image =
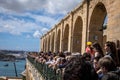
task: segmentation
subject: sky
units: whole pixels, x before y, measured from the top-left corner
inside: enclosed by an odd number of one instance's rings
[[[16,50],[33,51],[40,51],[40,37],[46,33],[48,31],[54,27],[54,25],[58,23],[65,15],[72,10],[78,5],[80,4],[81,0],[0,0],[0,50]]]

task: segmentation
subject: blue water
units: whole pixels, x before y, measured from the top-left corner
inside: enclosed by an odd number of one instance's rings
[[[14,64],[14,62],[8,61],[0,61],[0,76],[8,76],[12,77],[16,76]],[[20,73],[25,70],[25,65],[26,61],[24,60],[19,60],[15,62],[16,66],[17,74],[18,77],[22,77]],[[8,64],[8,66],[4,66],[7,64]]]

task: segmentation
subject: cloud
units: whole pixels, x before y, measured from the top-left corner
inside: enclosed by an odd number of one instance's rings
[[[47,32],[49,30],[47,28],[43,28],[39,31],[40,30],[36,30],[33,34],[34,39],[35,38],[39,38]]]
[[[53,14],[59,14],[57,13],[65,14],[72,10],[75,6],[76,8],[76,4],[77,5],[82,1],[80,0],[56,0],[52,1],[54,0],[49,0],[46,7],[46,10],[49,10],[47,11]]]
[[[30,12],[29,15],[27,12],[24,16],[22,15],[14,15],[8,14],[4,15],[0,15],[0,32],[5,32],[15,35],[21,35],[23,33],[32,33],[37,30],[39,30],[43,33],[45,33],[45,31],[47,31],[50,27],[56,23],[56,20],[53,18],[49,17],[42,15],[44,16],[40,15],[41,16],[37,15],[33,14],[33,16]]]
[[[37,24],[32,22],[28,22],[23,19],[22,20],[18,19],[9,19],[5,20],[0,18],[0,26],[1,24],[0,28],[0,32],[6,32],[16,35],[21,35],[19,34],[24,33],[29,32],[27,33],[31,32],[35,31],[33,30],[39,29],[42,27],[38,25]]]
[[[52,17],[55,16],[59,16],[59,14],[64,14],[61,16],[65,16],[64,15],[78,4],[79,4],[80,0],[49,0],[0,0],[0,32],[6,32],[15,35],[21,35],[23,33],[33,33],[37,31],[38,30],[43,34],[45,33],[59,21],[61,17]],[[33,13],[36,12],[38,13]],[[54,16],[51,16],[52,15]]]
[[[5,8],[6,9],[13,11],[20,12],[22,12],[28,10],[35,10],[39,8],[40,8],[40,9],[44,7],[44,5],[46,2],[46,0],[34,0],[36,1],[30,0],[0,0],[0,6]]]
[[[26,37],[27,38],[31,38],[31,36],[27,34]]]
[[[46,34],[44,33],[48,31],[48,29],[46,28],[42,28],[41,30],[42,34]]]
[[[36,38],[40,38],[41,36],[41,34],[38,30],[34,32],[33,36]]]
[[[51,27],[52,26],[59,21],[59,19],[55,19],[52,17],[47,16],[43,15],[37,15],[31,14],[27,14],[28,17],[29,15],[29,17],[34,19],[36,22],[40,22],[46,25]]]
[[[54,14],[59,13],[63,13],[61,14],[66,13],[72,9],[82,1],[80,0],[53,0],[55,1],[51,0],[0,0],[0,6],[6,9],[17,12],[31,11],[34,10],[43,10],[50,13]]]

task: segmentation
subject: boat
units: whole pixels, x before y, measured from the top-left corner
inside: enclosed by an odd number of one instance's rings
[[[19,60],[15,60],[15,62],[19,62]]]
[[[10,65],[6,64],[4,66],[6,67]]]

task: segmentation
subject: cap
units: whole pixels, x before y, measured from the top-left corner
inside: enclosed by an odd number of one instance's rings
[[[88,45],[92,45],[92,42],[88,41],[87,44]]]

